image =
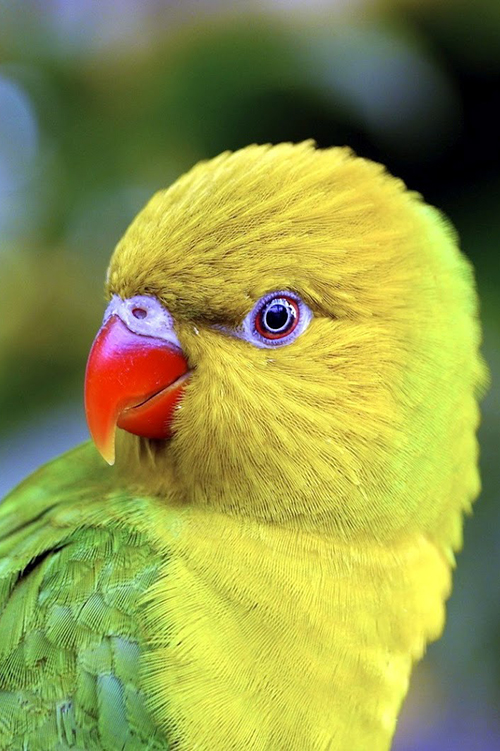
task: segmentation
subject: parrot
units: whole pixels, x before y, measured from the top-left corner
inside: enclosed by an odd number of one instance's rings
[[[200,162],[166,189],[156,193],[132,222],[112,254],[106,280],[107,308],[87,361],[84,402],[91,439],[36,471],[0,503],[0,751],[171,749],[177,751],[388,751],[414,665],[422,658],[427,644],[441,636],[464,519],[479,493],[478,444],[479,403],[487,385],[474,276],[450,221],[381,165],[357,155],[346,146],[319,148],[312,140],[299,143],[256,144]]]

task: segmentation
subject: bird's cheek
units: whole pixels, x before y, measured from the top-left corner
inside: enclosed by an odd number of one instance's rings
[[[108,463],[114,463],[114,439],[116,426],[136,435],[154,439],[167,439],[172,435],[171,425],[175,408],[181,399],[190,373],[185,356],[179,348],[162,339],[133,333],[118,316],[113,315],[101,327],[92,346],[87,365],[85,380],[85,407],[90,433],[99,451]]]

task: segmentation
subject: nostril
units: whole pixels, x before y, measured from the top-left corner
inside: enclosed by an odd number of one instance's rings
[[[138,307],[136,307],[132,309],[132,315],[138,319],[143,319],[147,316],[147,312],[145,309]]]

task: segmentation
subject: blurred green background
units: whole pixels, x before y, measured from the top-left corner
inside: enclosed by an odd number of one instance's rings
[[[500,370],[500,2],[496,0],[403,0],[388,2],[356,0],[258,0],[237,4],[215,0],[164,2],[157,0],[0,0],[0,496],[38,465],[87,437],[82,407],[82,382],[87,353],[103,312],[103,279],[110,252],[131,219],[154,191],[167,185],[198,160],[254,142],[298,141],[312,137],[322,146],[350,144],[359,154],[381,162],[450,216],[460,232],[463,248],[476,267],[484,325],[484,351],[492,371],[493,386],[485,402],[481,432],[484,491],[466,531],[444,638],[430,649],[414,678],[395,741],[396,751],[489,751],[500,748],[500,555],[500,461],[500,405],[495,383]]]

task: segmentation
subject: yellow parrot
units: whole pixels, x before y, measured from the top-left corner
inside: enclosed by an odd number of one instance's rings
[[[200,163],[168,189],[156,194],[129,227],[112,256],[106,283],[108,305],[87,364],[85,401],[92,442],[47,465],[17,488],[0,506],[0,750],[174,749],[178,751],[387,751],[414,664],[442,631],[455,554],[462,544],[462,521],[479,491],[477,456],[478,399],[486,384],[473,275],[448,221],[379,165],[355,156],[348,148],[318,149],[309,143],[252,146]]]

